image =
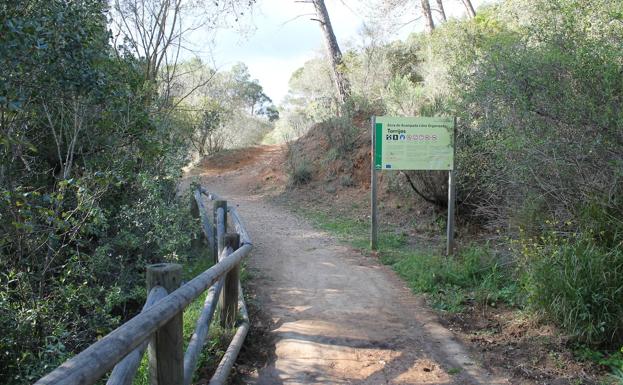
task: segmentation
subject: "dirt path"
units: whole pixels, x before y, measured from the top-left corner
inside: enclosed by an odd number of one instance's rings
[[[434,314],[425,307],[422,300],[412,294],[389,268],[340,244],[327,233],[317,230],[304,220],[269,202],[260,194],[252,193],[257,182],[250,182],[249,175],[258,175],[266,164],[273,162],[278,147],[253,150],[237,169],[230,169],[217,176],[212,172],[205,172],[201,181],[211,190],[237,204],[254,242],[254,251],[248,263],[261,307],[272,320],[271,333],[274,337],[275,359],[248,382],[259,384],[508,384],[507,380],[488,374],[447,329],[439,325]]]

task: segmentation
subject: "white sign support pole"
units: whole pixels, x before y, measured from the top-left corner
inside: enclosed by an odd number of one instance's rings
[[[371,223],[370,246],[371,250],[377,250],[378,236],[378,223],[377,192],[377,172],[375,166],[376,142],[376,137],[375,133],[376,129],[376,117],[372,115],[371,122],[371,182],[370,186],[371,196]]]
[[[448,207],[447,230],[447,256],[454,255],[454,236],[455,214],[455,207],[456,195],[455,182],[454,167],[456,155],[456,132],[457,120],[455,116],[454,121],[453,144],[452,142],[454,152],[452,168],[449,172],[448,185]]]
[[[447,230],[447,255],[449,256],[454,253],[454,226],[455,196],[455,185],[454,170],[449,170],[448,189],[448,207]]]

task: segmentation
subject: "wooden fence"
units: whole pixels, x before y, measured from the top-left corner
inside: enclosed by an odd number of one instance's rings
[[[226,201],[198,186],[193,192],[192,214],[201,220],[201,231],[195,236],[194,247],[203,247],[207,243],[215,258],[215,265],[182,286],[182,267],[177,264],[158,264],[148,266],[146,274],[148,295],[142,312],[72,358],[38,381],[36,385],[60,384],[85,385],[93,384],[112,370],[106,385],[124,385],[132,383],[145,351],[149,348],[149,372],[151,384],[166,385],[189,385],[208,334],[210,324],[219,301],[221,325],[228,328],[237,327],[236,333],[210,381],[210,385],[224,384],[237,357],[249,329],[249,320],[239,280],[241,260],[249,254],[252,248],[251,240],[235,208],[227,205]],[[208,289],[208,293],[194,332],[184,353],[183,349],[182,320],[184,309]],[[212,216],[208,213],[203,196],[213,202]],[[229,219],[235,232],[227,233]]]

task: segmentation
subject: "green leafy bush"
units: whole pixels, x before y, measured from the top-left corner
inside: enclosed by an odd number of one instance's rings
[[[186,144],[177,133],[172,114],[155,114],[153,84],[145,81],[141,61],[130,56],[114,55],[109,44],[105,2],[81,1],[3,2],[0,7],[0,116],[0,383],[13,384],[31,383],[73,354],[85,348],[139,310],[144,300],[144,263],[187,258],[191,221],[186,204],[176,198],[176,180],[186,159]]]
[[[616,384],[620,384],[623,383],[623,348],[619,348],[618,350],[606,352],[594,350],[585,346],[580,346],[575,352],[578,357],[583,360],[588,360],[611,370],[610,376],[614,379]]]
[[[331,147],[335,149],[338,156],[345,157],[353,151],[358,135],[359,129],[352,123],[352,113],[347,113],[346,115],[330,118],[320,123],[320,127]]]
[[[312,177],[312,171],[310,162],[304,159],[302,159],[295,164],[290,170],[290,183],[295,186],[299,186],[307,183],[311,181]]]
[[[521,230],[523,287],[529,295],[529,305],[582,341],[596,345],[617,345],[621,343],[622,259],[621,241],[623,214],[621,176],[623,172],[622,132],[623,110],[617,105],[623,96],[623,49],[616,37],[623,33],[620,6],[610,1],[585,2],[574,0],[520,0],[503,2],[480,10],[475,19],[445,23],[430,36],[418,37],[423,61],[417,68],[423,79],[421,85],[409,85],[404,78],[394,80],[389,90],[398,102],[404,99],[408,103],[418,86],[421,95],[437,95],[444,99],[437,110],[434,98],[424,107],[458,117],[456,165],[461,216],[494,229],[506,229],[512,238]],[[438,63],[437,72],[430,72],[431,63]]]
[[[494,227],[507,227],[536,196],[551,219],[563,222],[575,219],[576,208],[598,195],[609,201],[620,193],[619,177],[623,158],[620,127],[623,111],[614,105],[623,95],[622,62],[623,50],[612,36],[623,31],[616,4],[604,1],[590,4],[573,0],[542,1],[538,0],[505,2],[481,11],[475,20],[444,25],[429,41],[436,56],[443,57],[447,67],[445,76],[451,88],[446,103],[448,112],[459,116],[457,158],[460,198],[465,209]]]
[[[551,230],[537,239],[529,237],[521,242],[525,275],[525,288],[529,295],[529,304],[546,317],[556,322],[570,334],[582,342],[593,345],[610,347],[619,345],[623,337],[623,222],[589,205],[584,211],[587,217],[580,232],[568,234],[557,229],[561,226],[550,224]]]

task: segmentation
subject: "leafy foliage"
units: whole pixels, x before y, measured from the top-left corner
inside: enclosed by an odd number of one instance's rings
[[[621,247],[623,231],[623,222],[606,212],[599,211],[599,206],[589,206],[584,211],[584,217],[579,230],[572,233],[559,232],[560,224],[546,222],[550,229],[538,238],[524,238],[519,242],[523,258],[522,263],[525,274],[524,283],[530,305],[536,310],[555,321],[581,342],[595,346],[618,347],[622,338],[623,326],[621,322],[623,315],[623,287],[621,275],[623,271],[623,251]],[[573,228],[572,223],[566,223],[564,227]]]
[[[613,36],[623,32],[619,9],[611,2],[584,3],[572,0],[544,1],[506,2],[482,11],[473,21],[449,23],[426,41],[446,65],[443,77],[448,85],[440,88],[445,97],[440,109],[459,116],[458,159],[460,191],[464,211],[473,219],[494,228],[507,228],[511,237],[520,234],[522,263],[525,274],[524,288],[529,294],[529,305],[555,321],[577,339],[593,345],[621,345],[620,281],[621,233],[623,210],[621,203],[622,126],[623,110],[616,106],[623,97],[623,83],[621,78],[623,49]]]
[[[176,131],[172,114],[154,114],[152,85],[144,81],[141,60],[113,55],[108,43],[105,1],[67,1],[4,2],[0,7],[0,135],[0,321],[2,332],[0,339],[0,383],[30,383],[116,326],[139,308],[144,299],[143,276],[144,263],[184,259],[189,248],[188,229],[192,224],[186,208],[176,197],[176,179],[185,160],[186,143]]]

